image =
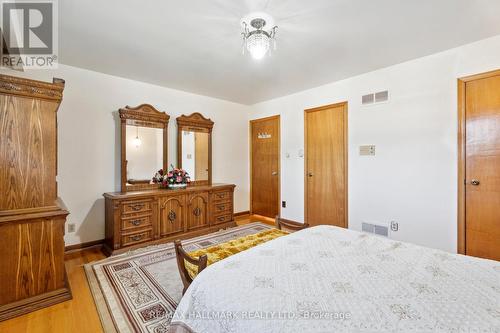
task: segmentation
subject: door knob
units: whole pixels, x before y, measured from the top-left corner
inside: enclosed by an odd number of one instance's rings
[[[313,177],[313,173],[311,172],[309,172],[308,175],[309,177]]]
[[[470,183],[470,184],[474,186],[478,186],[480,183],[480,181],[476,179],[472,179]]]
[[[273,173],[272,171],[272,176],[274,176],[278,175],[278,172],[274,171]]]

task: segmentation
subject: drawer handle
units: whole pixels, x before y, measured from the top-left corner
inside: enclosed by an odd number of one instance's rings
[[[168,220],[172,223],[174,222],[176,218],[176,214],[175,211],[171,210],[168,215]]]
[[[194,216],[198,217],[199,216],[200,216],[202,211],[201,210],[199,207],[196,207],[193,211]]]
[[[143,234],[139,235],[131,236],[129,238],[133,241],[137,241],[141,240],[144,236]]]
[[[220,221],[225,221],[226,218],[223,216],[222,217],[218,217],[217,220]]]
[[[135,226],[139,226],[141,224],[142,220],[138,219],[139,220],[134,220],[129,222]]]
[[[129,205],[129,206],[132,210],[137,211],[141,210],[144,206],[144,204],[136,204],[132,205]]]
[[[217,206],[219,210],[220,211],[221,211],[225,210],[225,206],[223,205],[219,205]]]
[[[221,194],[217,194],[218,198],[223,198],[227,195],[224,193],[219,193]]]

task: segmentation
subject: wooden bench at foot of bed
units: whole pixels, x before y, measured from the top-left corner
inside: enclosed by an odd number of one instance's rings
[[[180,240],[174,241],[179,272],[184,286],[183,295],[193,280],[203,269],[212,264],[230,256],[258,245],[288,234],[289,232],[281,230],[284,228],[291,231],[296,231],[307,227],[307,224],[301,224],[292,223],[277,217],[276,222],[278,229],[272,229],[263,231],[258,233],[245,236],[206,248],[187,253],[183,248]]]

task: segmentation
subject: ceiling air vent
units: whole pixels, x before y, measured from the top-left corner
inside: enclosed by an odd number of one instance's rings
[[[378,103],[387,102],[389,99],[389,94],[387,90],[381,92],[373,93],[365,95],[362,96],[362,105],[369,105]]]

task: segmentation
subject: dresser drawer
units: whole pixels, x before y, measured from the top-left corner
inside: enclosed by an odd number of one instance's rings
[[[214,216],[224,215],[228,214],[232,214],[233,210],[232,203],[231,201],[227,202],[222,202],[214,203],[212,206],[212,211]]]
[[[128,248],[135,248],[158,243],[162,240],[168,240],[188,238],[199,235],[209,233],[215,230],[236,225],[234,218],[234,184],[217,184],[213,185],[192,186],[182,190],[169,190],[161,191],[156,189],[136,191],[105,193],[105,218],[106,218],[104,251],[108,254],[116,254],[126,252]]]
[[[213,193],[213,202],[219,203],[220,202],[230,202],[232,199],[232,192],[230,191],[219,191]]]
[[[148,201],[126,201],[122,203],[122,213],[124,214],[139,213],[151,212],[151,209],[152,203],[149,199]]]
[[[149,227],[152,225],[151,221],[151,217],[152,216],[148,215],[146,216],[142,216],[127,218],[123,218],[121,224],[121,230],[124,231],[139,229],[141,229],[145,227]]]
[[[147,241],[152,240],[152,231],[153,230],[150,229],[141,231],[138,232],[130,233],[122,235],[121,240],[121,245],[123,246],[127,246],[140,243]]]
[[[232,214],[226,214],[228,215],[223,215],[214,217],[214,224],[219,224],[232,221]]]

